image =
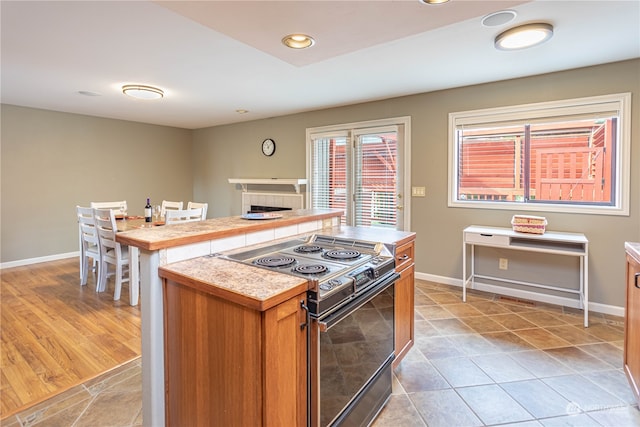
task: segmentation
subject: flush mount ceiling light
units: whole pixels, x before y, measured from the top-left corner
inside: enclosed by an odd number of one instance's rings
[[[446,3],[450,0],[418,0],[422,3],[432,5],[437,4],[441,4]]]
[[[291,34],[286,36],[282,39],[282,43],[286,46],[293,49],[304,49],[312,46],[315,42],[313,38],[307,35],[303,34]]]
[[[501,33],[495,39],[495,47],[500,50],[514,50],[527,48],[548,41],[553,35],[553,26],[546,23],[532,23],[512,28]]]
[[[127,95],[139,99],[146,99],[144,100],[158,99],[163,97],[164,93],[161,89],[150,86],[142,85],[126,85],[122,87],[122,92]]]

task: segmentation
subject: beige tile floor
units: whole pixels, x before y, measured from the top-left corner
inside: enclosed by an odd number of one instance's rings
[[[461,302],[461,293],[458,288],[416,280],[415,346],[395,371],[393,395],[374,423],[373,427],[428,427],[499,426],[640,426],[640,414],[622,370],[623,326],[622,319],[593,312],[589,329],[582,327],[582,311],[523,301],[472,291],[466,304]],[[140,359],[139,358],[3,421],[2,426],[57,426],[125,427],[142,425]]]

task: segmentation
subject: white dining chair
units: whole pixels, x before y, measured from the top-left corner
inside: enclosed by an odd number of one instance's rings
[[[81,286],[87,285],[88,273],[90,269],[89,260],[91,257],[91,270],[95,272],[96,268],[100,264],[101,258],[97,230],[94,223],[93,209],[89,207],[76,206],[77,218],[79,230],[80,270]],[[98,285],[98,281],[96,281],[96,288]]]
[[[110,209],[115,211],[115,215],[126,215],[128,208],[126,199],[121,201],[99,202],[91,202],[90,207],[96,209]]]
[[[163,200],[161,206],[161,216],[166,216],[166,211],[169,210],[182,210],[183,208],[183,203],[182,201],[178,202]]]
[[[105,291],[109,274],[108,265],[115,265],[115,281],[114,300],[120,300],[122,282],[129,282],[128,269],[129,271],[129,263],[128,246],[122,245],[115,240],[117,229],[114,211],[109,209],[94,209],[94,218],[95,224],[98,234],[101,258],[101,264],[99,270],[99,283],[97,289],[100,292]],[[138,285],[130,283],[130,286]]]
[[[202,208],[202,220],[205,220],[206,218],[208,207],[208,203],[202,203],[189,201],[187,205],[187,209]]]
[[[193,208],[195,209],[177,210],[167,210],[165,217],[165,224],[168,225],[180,223],[202,221],[202,208]]]

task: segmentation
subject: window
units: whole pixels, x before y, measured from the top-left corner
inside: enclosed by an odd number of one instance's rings
[[[409,123],[409,118],[400,118],[377,121],[310,129],[307,130],[307,142],[309,206],[313,208],[337,208],[345,211],[342,221],[347,225],[390,228],[402,230],[406,222],[404,209],[409,209],[403,197],[406,168],[403,155],[406,146],[405,131]]]
[[[630,131],[630,94],[613,95],[456,113],[449,114],[449,206],[458,207],[493,208],[628,215]]]

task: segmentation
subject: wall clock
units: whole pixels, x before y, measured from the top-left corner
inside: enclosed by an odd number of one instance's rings
[[[265,139],[262,143],[262,153],[267,156],[271,156],[275,153],[276,147],[275,141],[273,139],[267,138],[269,139]]]

